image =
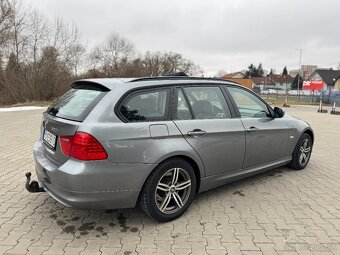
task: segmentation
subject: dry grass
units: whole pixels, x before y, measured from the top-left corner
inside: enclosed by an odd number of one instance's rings
[[[12,107],[29,106],[46,106],[46,107],[52,104],[53,101],[26,101],[28,102],[24,102],[8,105],[0,105],[0,107],[5,108]]]
[[[319,105],[319,102],[315,102],[302,100],[293,100],[289,99],[287,103],[289,105]],[[269,98],[263,97],[263,99],[271,105],[279,105],[283,106],[285,103],[285,99],[278,98],[280,99],[273,98]]]

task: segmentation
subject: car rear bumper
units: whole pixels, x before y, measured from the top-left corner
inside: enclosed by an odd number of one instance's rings
[[[50,196],[66,206],[81,209],[100,209],[129,208],[134,207],[137,201],[140,192],[147,177],[156,165],[154,164],[117,164],[108,160],[96,161],[81,161],[71,158],[63,164],[59,166],[53,163],[45,154],[41,141],[37,141],[33,148],[37,177],[40,184]]]

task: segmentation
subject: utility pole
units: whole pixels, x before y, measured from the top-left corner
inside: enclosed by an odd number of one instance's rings
[[[299,85],[301,73],[301,64],[302,52],[302,48],[300,49],[295,49],[298,50],[300,52],[299,61],[299,66],[298,81],[297,87],[298,91],[297,91],[298,93],[298,101],[300,101],[300,90]]]

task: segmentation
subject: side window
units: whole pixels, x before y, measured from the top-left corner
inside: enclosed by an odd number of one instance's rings
[[[159,90],[153,91],[147,90],[149,91],[145,91],[134,93],[126,98],[120,108],[121,114],[129,121],[137,121],[160,120],[165,120],[167,116],[167,106],[168,90]]]
[[[232,96],[236,104],[241,115],[241,117],[247,117],[262,118],[269,117],[270,115],[267,105],[263,102],[256,96],[246,90],[234,87],[228,87],[228,89]]]
[[[189,108],[188,104],[184,95],[181,89],[177,89],[177,104],[176,119],[179,120],[183,120],[192,119],[192,115]]]
[[[189,100],[190,105],[192,109],[195,119],[221,119],[230,118],[231,116],[229,109],[227,105],[224,97],[219,87],[207,87],[202,86],[198,87],[189,87],[183,88]]]

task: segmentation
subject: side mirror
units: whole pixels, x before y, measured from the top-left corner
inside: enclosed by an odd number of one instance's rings
[[[285,113],[281,108],[277,107],[275,107],[274,110],[274,118],[280,118],[284,117]]]

